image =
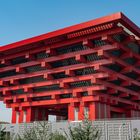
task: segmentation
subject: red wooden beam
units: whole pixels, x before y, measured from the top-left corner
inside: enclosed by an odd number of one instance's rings
[[[47,102],[45,101],[38,101],[26,102],[20,103],[21,106],[25,107],[32,106],[41,106],[50,105],[54,105],[58,103],[57,100],[48,100]],[[76,103],[77,102],[78,103],[79,102],[79,98],[69,98],[65,99],[59,99],[59,104],[65,104],[68,103],[66,104],[71,103]],[[99,97],[97,96],[86,96],[88,97],[83,97],[81,100],[81,101],[86,102],[95,101],[99,101]],[[12,109],[14,106],[14,108],[19,106],[19,104],[18,103],[15,103],[11,105]]]
[[[78,38],[72,39],[71,41],[67,40],[66,41],[57,43],[52,46],[53,45],[48,45],[47,47],[50,48],[48,47],[55,48],[65,46],[65,47],[69,45],[80,43],[82,44],[83,40],[85,40],[85,37],[80,37]],[[26,56],[24,55],[28,52],[27,51],[26,49],[25,51],[19,52],[13,54],[2,56],[2,59],[8,60],[11,59],[22,56]],[[110,35],[123,32],[123,29],[119,27],[111,30],[107,30],[102,32],[102,35]],[[31,54],[37,53],[42,51],[46,51],[46,50],[46,46],[42,47],[38,47],[30,50],[28,50]],[[88,35],[88,39],[91,40],[92,38],[92,40],[100,37],[101,35],[101,33],[98,33],[94,34]]]
[[[105,86],[101,85],[91,85],[93,86],[84,87],[80,88],[82,87],[75,88],[65,89],[56,90],[58,91],[54,90],[45,92],[40,92],[40,93],[38,92],[34,94],[35,93],[29,92],[28,94],[24,94],[16,96],[19,100],[20,99],[24,99],[24,100],[33,98],[34,96],[37,97],[41,97],[53,95],[69,94],[70,93],[77,93],[81,92],[80,93],[88,91],[90,91],[94,92],[92,91],[96,92],[94,91],[104,90],[106,89]],[[4,99],[5,101],[8,100],[12,100],[15,96],[16,95],[8,95],[10,96],[6,96]]]
[[[21,85],[23,86],[11,86],[10,88],[8,87],[1,88],[0,91],[3,91],[5,93],[6,91],[15,90],[21,89],[24,88],[30,88],[37,87],[46,86],[54,84],[67,83],[78,81],[81,81],[88,80],[92,79],[93,75],[95,78],[101,78],[108,77],[108,74],[104,73],[96,73],[94,74],[86,75],[74,77],[70,77],[56,80],[45,81],[36,83]]]

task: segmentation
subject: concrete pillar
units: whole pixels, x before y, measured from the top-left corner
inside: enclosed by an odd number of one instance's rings
[[[23,112],[23,123],[26,122],[26,115],[27,113],[25,109]]]
[[[19,123],[19,115],[20,115],[19,111],[16,111],[16,124]]]
[[[75,121],[78,121],[80,119],[78,117],[79,109],[80,108],[76,107],[74,109],[74,115]]]
[[[89,107],[85,106],[84,109],[84,117],[90,118],[89,117]]]

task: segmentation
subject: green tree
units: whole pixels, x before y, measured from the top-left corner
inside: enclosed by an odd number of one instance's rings
[[[0,140],[10,140],[10,133],[6,132],[5,133],[5,128],[2,127],[2,125],[0,125]]]
[[[0,127],[0,140],[4,140],[5,138],[5,131],[4,133],[5,128],[2,128],[1,124]]]
[[[93,126],[92,122],[87,119],[85,119],[85,120],[81,122],[76,124],[76,126],[72,126],[72,125],[69,127],[67,133],[64,129],[63,133],[65,134],[64,136],[61,132],[57,132],[51,133],[49,129],[50,125],[49,126],[48,122],[39,122],[31,128],[26,128],[22,138],[19,136],[18,135],[16,140],[99,140],[101,135],[101,131],[99,131],[97,127]]]
[[[40,122],[36,122],[36,124],[32,125],[34,126],[30,128],[26,128],[24,131],[24,133],[22,137],[21,136],[17,136],[16,140],[49,140],[50,137],[49,128],[48,122],[44,121]]]
[[[50,139],[48,140],[67,140],[66,137],[62,134],[58,132],[55,132],[50,135]]]
[[[25,131],[22,137],[18,135],[16,136],[16,140],[67,140],[65,136],[58,132],[50,133],[49,129],[49,125],[48,122],[44,121],[40,122],[36,122],[36,124],[34,124],[32,128],[27,128],[23,131]]]
[[[134,140],[140,140],[140,133],[139,133],[137,128],[134,128],[133,133]]]
[[[93,126],[92,122],[87,119],[85,119],[85,120],[78,124],[76,124],[78,125],[74,127],[70,126],[69,128],[69,132],[67,133],[66,134],[69,140],[99,140],[101,136],[101,131],[98,130],[98,128]]]

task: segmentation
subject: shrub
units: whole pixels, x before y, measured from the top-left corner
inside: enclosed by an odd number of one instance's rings
[[[99,140],[101,135],[101,133],[97,128],[93,126],[92,122],[87,119],[85,119],[85,120],[78,124],[77,126],[73,127],[70,126],[69,128],[69,132],[67,133],[66,134],[69,140]]]
[[[134,140],[140,140],[140,133],[139,133],[137,128],[134,128],[133,133]]]
[[[52,133],[50,137],[50,140],[67,140],[65,136],[58,132],[54,132],[56,133]]]

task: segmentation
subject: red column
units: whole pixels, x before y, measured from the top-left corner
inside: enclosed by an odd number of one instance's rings
[[[98,103],[96,102],[91,102],[89,105],[89,119],[92,120],[98,119],[98,110],[99,112],[98,107]]]
[[[11,122],[14,123],[16,123],[16,114],[17,112],[13,107],[12,112],[12,118]]]
[[[32,108],[30,107],[29,106],[26,110],[26,122],[29,123],[34,120],[34,112]]]
[[[74,121],[75,119],[75,117],[74,110],[75,112],[74,108],[75,110],[74,104],[69,104],[68,107],[68,120],[70,121]]]
[[[23,123],[23,115],[24,111],[22,110],[20,110],[19,113],[19,118],[18,122],[21,123]]]
[[[84,103],[80,103],[79,108],[78,116],[78,120],[84,120],[85,115],[84,112],[85,114],[84,109]]]

